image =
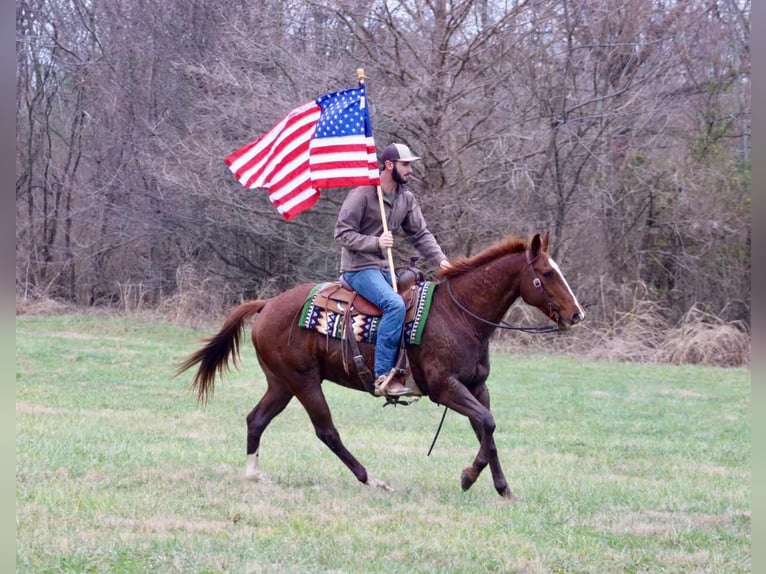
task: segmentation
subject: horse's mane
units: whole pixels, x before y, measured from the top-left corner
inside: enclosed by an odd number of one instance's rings
[[[476,255],[469,258],[463,257],[458,257],[450,260],[452,267],[449,269],[440,269],[436,275],[443,278],[449,278],[457,276],[484,265],[489,262],[494,260],[507,254],[521,252],[527,249],[527,242],[523,239],[517,237],[509,236]]]

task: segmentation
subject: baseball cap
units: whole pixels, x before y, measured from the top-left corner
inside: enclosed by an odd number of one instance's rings
[[[382,153],[382,162],[389,161],[398,161],[409,162],[421,159],[419,156],[414,156],[407,145],[399,143],[391,143],[385,147]]]

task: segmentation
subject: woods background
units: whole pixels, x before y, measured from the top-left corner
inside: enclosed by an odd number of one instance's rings
[[[749,0],[324,1],[16,0],[16,272],[17,304],[47,298],[74,305],[161,309],[186,322],[202,312],[216,316],[241,299],[269,296],[295,283],[337,278],[339,254],[332,237],[335,216],[347,190],[326,190],[316,207],[289,223],[282,221],[261,190],[244,190],[222,162],[228,154],[267,131],[290,109],[323,93],[356,85],[356,68],[366,71],[376,143],[403,141],[422,157],[413,185],[430,226],[449,256],[470,256],[508,234],[525,236],[551,229],[553,253],[588,312],[591,349],[615,353],[615,341],[635,338],[631,358],[673,360],[673,340],[691,341],[700,330],[716,334],[712,359],[686,349],[681,360],[734,364],[749,362],[751,238],[750,211],[750,6]]]

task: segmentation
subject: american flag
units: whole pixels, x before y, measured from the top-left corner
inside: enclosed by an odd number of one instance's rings
[[[241,184],[249,189],[262,188],[267,190],[271,201],[285,220],[289,220],[315,204],[319,197],[319,190],[324,188],[379,184],[380,176],[377,164],[374,141],[364,85],[359,87],[325,94],[291,111],[268,132],[253,142],[239,149],[225,159],[226,164]]]

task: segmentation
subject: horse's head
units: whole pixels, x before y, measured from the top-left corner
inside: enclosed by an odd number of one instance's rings
[[[539,233],[534,235],[526,252],[527,267],[522,276],[520,293],[523,300],[528,304],[536,307],[557,323],[559,330],[564,331],[569,329],[584,319],[585,312],[567,282],[560,268],[548,253],[549,231],[542,238]]]

